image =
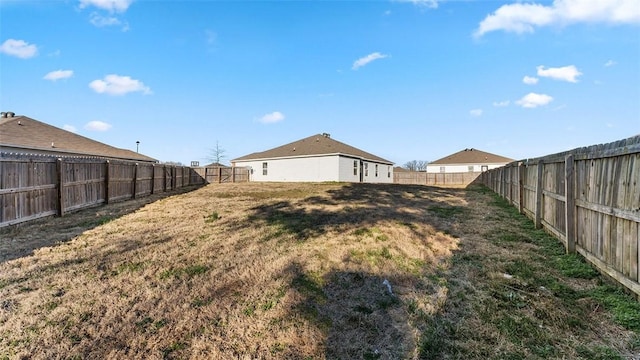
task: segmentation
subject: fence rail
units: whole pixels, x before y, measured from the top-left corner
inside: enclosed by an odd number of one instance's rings
[[[522,160],[483,173],[480,178],[481,182],[506,199],[522,213],[533,219],[537,228],[544,228],[562,241],[568,253],[577,252],[602,271],[635,293],[640,296],[640,136],[636,136],[609,144],[587,147],[535,159]]]
[[[123,162],[94,159],[78,159],[74,158],[60,159],[47,157],[29,158],[9,158],[3,156],[0,160],[0,227],[2,227],[51,215],[63,215],[67,212],[105,203],[136,198],[192,185],[204,184],[204,178],[188,167],[143,163]]]
[[[394,183],[399,184],[428,185],[432,186],[453,187],[464,187],[475,181],[480,176],[480,172],[445,173],[428,173],[424,171],[394,171]]]
[[[249,169],[244,167],[230,167],[214,166],[212,167],[198,167],[193,169],[196,173],[204,179],[206,183],[224,183],[247,182],[250,180],[249,173]]]

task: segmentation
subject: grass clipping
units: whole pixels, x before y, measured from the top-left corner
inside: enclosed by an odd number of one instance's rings
[[[86,221],[96,210],[88,210],[59,219],[46,219],[2,232],[17,244],[25,237],[32,244],[39,236],[45,244],[60,221],[86,223],[86,230],[52,247],[40,247],[28,256],[9,256],[0,265],[0,358],[127,358],[394,359],[478,357],[515,358],[597,356],[633,351],[632,333],[616,325],[597,304],[575,297],[565,305],[549,292],[570,287],[554,277],[538,286],[528,251],[538,251],[542,245],[529,243],[518,247],[505,233],[513,232],[513,221],[522,221],[487,208],[493,199],[483,192],[404,185],[342,184],[216,184],[147,204],[124,216],[110,216],[108,221]],[[577,316],[574,307],[594,309],[584,321],[599,321],[604,331],[581,324],[555,327],[534,318],[563,321]],[[569,285],[592,289],[592,279]],[[533,339],[524,332],[532,329],[541,335]],[[504,280],[506,272],[516,279]]]

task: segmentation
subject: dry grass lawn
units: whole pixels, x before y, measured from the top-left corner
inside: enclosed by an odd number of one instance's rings
[[[0,359],[150,359],[173,358],[212,359],[310,359],[603,358],[629,358],[640,355],[640,330],[617,320],[605,297],[595,298],[589,294],[611,287],[577,257],[567,258],[545,233],[527,228],[526,220],[510,211],[483,189],[443,189],[421,186],[354,184],[213,184],[190,192],[85,210],[60,218],[51,218],[0,230]],[[582,271],[573,275],[563,272],[564,263]]]

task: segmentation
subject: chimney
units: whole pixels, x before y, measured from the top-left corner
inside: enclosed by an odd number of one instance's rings
[[[330,138],[330,134],[328,133],[322,133],[322,136],[326,138]]]

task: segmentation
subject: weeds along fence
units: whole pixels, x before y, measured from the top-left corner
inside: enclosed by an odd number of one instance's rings
[[[168,191],[188,186],[204,184],[204,179],[189,167],[144,163],[123,162],[100,159],[53,158],[47,157],[35,158],[8,158],[4,156],[0,159],[0,227],[19,223],[50,215],[62,216],[67,212],[101,204],[131,199]]]
[[[518,208],[520,212],[534,220],[537,228],[543,228],[562,241],[568,253],[578,252],[588,261],[635,293],[640,296],[640,135],[608,144],[587,147],[534,159],[522,160],[483,173],[480,178],[483,183]]]
[[[480,172],[443,173],[428,173],[424,171],[394,171],[394,183],[399,184],[427,185],[431,186],[454,187],[464,187],[475,181],[480,176]]]
[[[248,182],[250,181],[249,173],[249,169],[244,167],[209,166],[211,167],[197,167],[193,169],[198,175],[204,179],[206,183],[225,183]]]

